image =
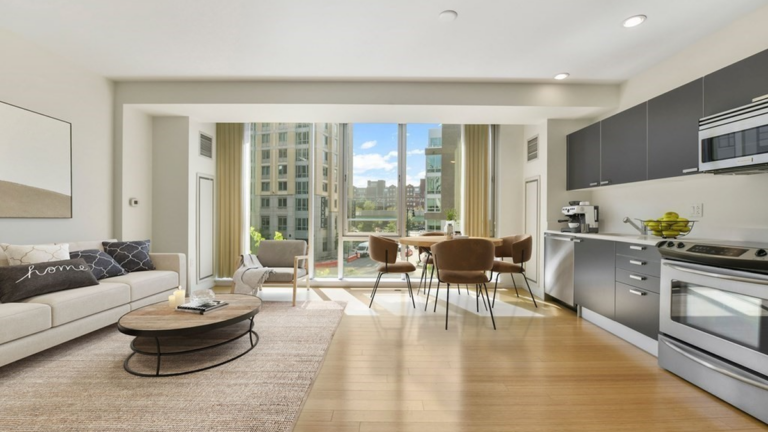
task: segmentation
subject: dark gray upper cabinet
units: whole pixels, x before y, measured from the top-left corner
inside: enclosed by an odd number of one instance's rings
[[[768,49],[759,53],[726,67],[704,77],[704,117],[751,103],[753,98],[768,94]]]
[[[576,304],[609,318],[614,319],[615,295],[615,249],[614,242],[588,239],[580,239],[575,243],[574,258],[574,300]]]
[[[703,115],[702,103],[703,97],[703,79],[699,79],[648,101],[648,179],[656,179],[679,176],[697,172],[698,166],[698,121]]]
[[[596,123],[567,136],[567,190],[579,189],[598,186],[600,177],[600,123]]]
[[[606,119],[601,122],[601,185],[607,185],[634,182],[647,179],[647,102],[626,110]]]

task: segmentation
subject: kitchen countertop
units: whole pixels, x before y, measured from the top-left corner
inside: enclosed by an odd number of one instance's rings
[[[568,233],[552,230],[546,230],[544,234],[555,234],[563,236],[567,236],[581,238],[614,241],[655,246],[659,242],[663,240],[662,238],[653,236],[645,236],[637,234],[607,233]]]

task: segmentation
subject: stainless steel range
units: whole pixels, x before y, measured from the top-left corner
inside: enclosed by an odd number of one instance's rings
[[[721,242],[704,244],[685,241],[662,241],[658,245],[662,258],[659,352],[659,365],[761,420],[768,423],[768,244],[727,243]]]

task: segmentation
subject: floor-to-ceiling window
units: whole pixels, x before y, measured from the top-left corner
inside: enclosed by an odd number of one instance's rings
[[[458,216],[457,229],[461,226],[462,125],[432,124],[375,124],[367,123],[345,124],[323,123],[250,123],[246,129],[250,131],[248,228],[250,236],[250,251],[257,252],[261,239],[300,239],[309,242],[312,251],[311,272],[315,279],[362,278],[375,277],[377,264],[370,259],[367,240],[370,234],[396,237],[421,234],[426,231],[441,231],[449,214]],[[421,266],[416,248],[403,248],[399,257]]]

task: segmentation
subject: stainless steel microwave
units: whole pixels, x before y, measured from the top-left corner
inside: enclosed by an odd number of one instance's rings
[[[748,105],[703,118],[699,122],[699,172],[710,172],[726,174],[748,174],[762,172],[768,172],[768,98]]]

